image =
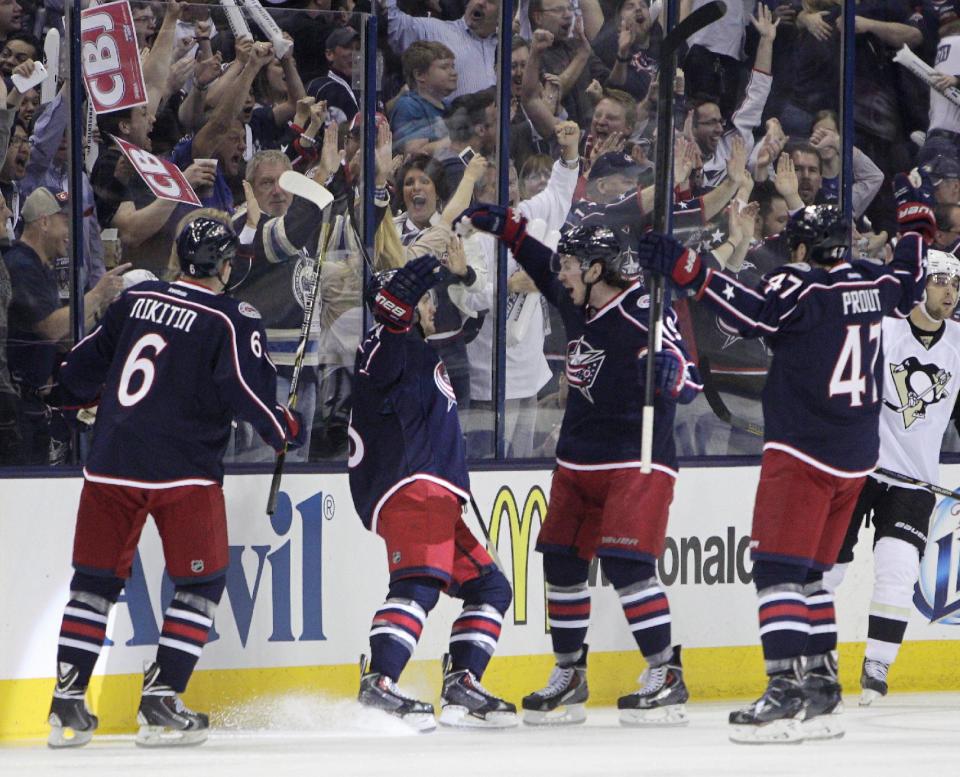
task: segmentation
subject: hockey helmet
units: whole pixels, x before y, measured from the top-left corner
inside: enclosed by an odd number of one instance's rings
[[[560,255],[575,256],[579,261],[581,270],[585,272],[597,261],[604,265],[603,279],[614,284],[634,281],[641,274],[636,252],[624,249],[619,235],[609,227],[601,225],[580,226],[569,229],[561,235],[554,259],[554,272],[559,271]]]
[[[820,264],[831,265],[843,260],[847,253],[849,240],[849,231],[840,211],[835,205],[811,205],[803,208],[793,215],[788,222],[784,231],[788,246],[792,250],[802,243],[807,246],[807,260]]]
[[[952,253],[933,249],[929,249],[927,253],[927,279],[934,277],[932,276],[943,275],[950,279],[960,276],[960,260]]]
[[[231,227],[213,218],[201,216],[188,223],[182,230],[176,241],[177,256],[181,271],[188,276],[197,278],[217,276],[223,264],[233,260],[237,251],[238,239]]]

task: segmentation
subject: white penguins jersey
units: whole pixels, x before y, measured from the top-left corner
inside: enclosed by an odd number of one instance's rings
[[[938,465],[943,435],[950,421],[960,387],[960,324],[948,319],[942,332],[920,337],[924,342],[919,341],[908,319],[885,317],[882,322],[883,399],[880,417],[880,449],[878,466],[932,483],[938,482]],[[878,479],[906,489],[912,486],[874,475]]]
[[[934,89],[930,89],[929,124],[929,130],[941,129],[953,132],[960,132],[960,108]],[[935,70],[949,75],[960,76],[960,35],[951,35],[944,38],[939,42],[936,55]]]

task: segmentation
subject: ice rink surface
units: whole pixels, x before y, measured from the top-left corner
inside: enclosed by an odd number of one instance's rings
[[[920,774],[938,777],[960,773],[960,693],[894,695],[868,708],[856,707],[856,696],[849,696],[845,720],[847,733],[844,739],[795,745],[743,746],[728,742],[726,716],[735,703],[688,704],[690,723],[687,727],[637,730],[620,727],[614,709],[590,709],[586,725],[546,729],[525,727],[499,732],[441,730],[425,735],[410,734],[402,724],[348,702],[325,703],[314,698],[286,697],[256,711],[237,710],[202,746],[147,751],[133,745],[132,737],[101,737],[79,750],[51,751],[40,741],[0,746],[0,774],[4,777],[122,776],[283,777],[302,774],[312,777],[351,777],[355,775],[391,777],[522,777],[645,776],[656,777],[739,777],[746,775],[824,777],[916,777]]]

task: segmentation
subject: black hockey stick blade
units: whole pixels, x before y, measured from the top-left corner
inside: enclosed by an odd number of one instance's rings
[[[875,470],[876,474],[895,480],[920,487],[935,494],[954,499],[960,501],[960,492],[951,490],[925,481],[920,480],[904,474],[884,468],[878,467]]]
[[[711,409],[718,418],[734,428],[762,438],[764,434],[763,426],[754,422],[733,415],[715,387],[713,383],[709,360],[707,357],[701,357],[699,367],[703,384],[703,394]]]
[[[673,54],[687,39],[700,30],[724,16],[727,10],[726,3],[721,0],[713,0],[691,12],[688,16],[665,35],[661,45],[661,58]]]

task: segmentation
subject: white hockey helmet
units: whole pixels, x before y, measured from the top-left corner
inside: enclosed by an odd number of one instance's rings
[[[960,260],[952,253],[947,252],[934,249],[929,249],[927,253],[927,276],[941,275],[945,275],[951,278],[960,276]]]

